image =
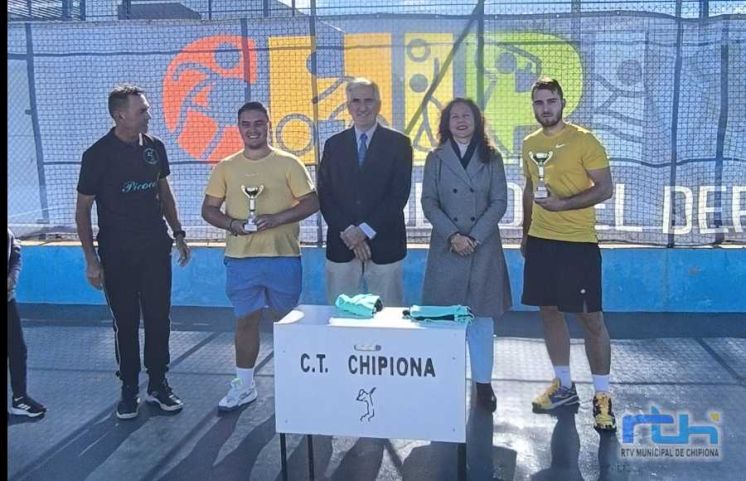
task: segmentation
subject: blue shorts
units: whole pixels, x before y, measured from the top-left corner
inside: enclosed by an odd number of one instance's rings
[[[302,267],[300,257],[267,257],[237,258],[225,257],[224,262],[226,269],[226,293],[234,308],[234,313],[237,318],[243,317],[265,307],[269,307],[282,317],[298,305],[302,286]]]

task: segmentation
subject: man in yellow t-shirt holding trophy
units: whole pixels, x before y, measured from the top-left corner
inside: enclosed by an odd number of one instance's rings
[[[252,101],[245,104],[238,110],[238,129],[244,144],[243,149],[224,159],[214,167],[206,188],[201,214],[209,224],[227,230],[224,263],[226,267],[226,292],[233,306],[236,319],[235,343],[236,363],[236,377],[231,381],[228,393],[218,402],[218,410],[224,412],[236,410],[254,401],[258,395],[254,378],[254,370],[259,350],[259,324],[264,309],[268,308],[278,320],[297,305],[301,294],[302,278],[299,222],[318,211],[319,205],[314,185],[306,168],[296,156],[273,147],[269,143],[270,122],[269,113],[263,103]]]
[[[616,423],[609,390],[610,356],[610,339],[603,320],[602,306],[601,256],[596,235],[594,206],[610,198],[613,193],[613,183],[605,149],[590,131],[563,120],[564,96],[558,80],[542,77],[532,87],[533,114],[542,127],[523,140],[522,161],[526,184],[523,195],[524,218],[521,251],[525,259],[522,303],[539,307],[547,350],[555,371],[555,378],[550,386],[532,402],[535,412],[546,412],[564,405],[578,404],[579,400],[570,372],[570,338],[564,313],[575,313],[584,330],[586,352],[593,376],[595,392],[593,403],[594,425],[598,431],[616,431]]]

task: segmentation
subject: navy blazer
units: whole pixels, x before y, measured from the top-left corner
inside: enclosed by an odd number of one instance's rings
[[[376,236],[368,241],[372,251],[372,261],[378,264],[389,264],[403,259],[406,254],[406,231],[403,211],[410,195],[413,153],[410,139],[403,134],[379,124],[370,140],[365,160],[362,166],[358,165],[356,139],[354,126],[333,136],[326,141],[317,175],[317,191],[319,196],[321,212],[328,226],[326,254],[327,259],[334,262],[348,262],[354,259],[354,252],[348,249],[340,237],[340,233],[350,225],[366,223],[376,231]]]

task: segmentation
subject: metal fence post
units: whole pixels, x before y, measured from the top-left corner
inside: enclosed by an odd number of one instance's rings
[[[485,0],[478,0],[476,8],[477,22],[477,76],[476,80],[477,96],[477,104],[483,112],[485,108],[484,87],[484,58],[485,24]]]
[[[321,147],[320,143],[319,126],[319,93],[317,77],[318,75],[318,53],[316,37],[317,5],[315,0],[311,0],[310,4],[309,29],[311,45],[311,55],[310,60],[313,116],[313,120],[311,133],[312,137],[314,156],[314,164],[317,178],[320,159],[320,151]],[[323,220],[320,211],[317,215],[317,247],[323,246]]]
[[[714,167],[715,171],[715,177],[714,182],[715,186],[714,199],[715,206],[717,207],[714,213],[714,226],[717,230],[715,234],[714,244],[718,245],[723,243],[725,239],[725,234],[721,229],[723,225],[723,173],[725,154],[725,145],[729,113],[729,85],[728,81],[730,68],[729,61],[730,54],[729,49],[730,42],[729,39],[729,23],[722,26],[721,39],[720,54],[720,108],[718,124],[716,147],[715,163]]]
[[[682,54],[683,30],[682,17],[682,0],[676,0],[676,9],[677,35],[674,74],[674,86],[672,104],[672,122],[671,145],[671,166],[669,180],[669,186],[672,187],[676,185],[677,179],[677,172],[678,154],[677,150],[678,138],[678,125],[679,105],[681,86]],[[671,229],[668,235],[667,247],[671,248],[675,247],[675,235],[674,230],[676,219],[676,203],[672,196],[670,218],[672,222]]]
[[[49,223],[50,219],[50,215],[48,206],[47,189],[45,174],[42,141],[40,130],[36,98],[35,81],[34,56],[32,30],[32,23],[25,23],[26,43],[26,54],[30,112],[34,137],[36,156],[36,162],[39,187],[40,204],[42,212],[42,217],[37,221],[40,223]]]

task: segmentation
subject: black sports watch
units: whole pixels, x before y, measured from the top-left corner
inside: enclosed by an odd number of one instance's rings
[[[175,230],[177,231],[173,231],[173,237],[175,238],[179,236],[182,236],[184,239],[186,236],[186,232],[183,230]]]

